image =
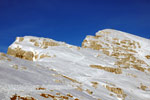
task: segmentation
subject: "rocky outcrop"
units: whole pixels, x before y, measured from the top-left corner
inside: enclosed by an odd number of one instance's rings
[[[82,47],[85,48],[90,48],[94,50],[98,50],[102,52],[108,56],[110,56],[117,59],[118,60],[114,63],[120,68],[133,68],[135,69],[143,72],[148,69],[148,66],[150,66],[150,64],[146,62],[145,63],[146,59],[150,59],[150,56],[146,54],[149,54],[149,49],[142,46],[144,45],[141,44],[147,45],[148,48],[150,45],[148,44],[149,40],[144,39],[140,37],[134,36],[130,34],[119,31],[114,30],[110,29],[106,29],[101,31],[100,31],[96,33],[96,36],[87,36],[84,40],[82,44]],[[141,54],[141,50],[142,51],[145,50],[144,52],[145,54]],[[138,56],[136,55],[140,55],[140,57]],[[148,52],[145,52],[146,51]]]
[[[122,70],[119,68],[106,67],[105,67],[98,65],[90,65],[90,67],[99,69],[104,70],[108,72],[109,72],[117,74],[122,74]]]
[[[15,57],[19,57],[19,58],[28,60],[33,61],[34,54],[32,53],[34,52],[29,51],[25,51],[20,48],[16,48],[14,49],[8,48],[7,54]]]
[[[56,57],[56,55],[52,53],[49,53],[49,50],[54,47],[60,47],[75,48],[79,50],[80,48],[76,46],[70,45],[63,42],[59,42],[51,39],[45,38],[41,38],[29,36],[24,36],[26,37],[17,37],[15,41],[10,45],[8,49],[7,54],[15,57],[19,57],[19,58],[32,61],[36,61],[36,60],[45,58]]]

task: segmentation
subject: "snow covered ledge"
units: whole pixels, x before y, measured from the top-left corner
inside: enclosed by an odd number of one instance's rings
[[[55,50],[51,50],[56,47],[56,48],[59,47],[74,48],[78,48],[78,47],[71,45],[67,44],[64,42],[59,42],[52,39],[40,37],[29,36],[25,36],[23,37],[17,37],[15,41],[10,45],[8,49],[7,54],[15,57],[19,57],[19,58],[32,61],[36,61],[43,58],[48,57],[54,57],[56,53],[57,52],[52,52]]]

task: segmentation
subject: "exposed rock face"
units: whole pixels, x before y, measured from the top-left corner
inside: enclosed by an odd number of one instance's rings
[[[17,57],[28,60],[33,61],[34,54],[32,53],[34,52],[21,50],[21,48],[16,48],[14,49],[8,48],[7,54],[12,56]]]
[[[118,67],[125,68],[133,68],[139,70],[143,72],[146,70],[148,70],[148,67],[145,68],[145,66],[149,66],[150,65],[150,61],[146,60],[149,59],[150,59],[150,56],[145,54],[149,54],[150,47],[149,40],[126,33],[119,31],[110,29],[106,29],[101,31],[100,31],[96,33],[96,36],[87,36],[83,42],[82,45],[83,48],[90,48],[96,50],[98,50],[102,52],[108,56],[114,57],[114,58],[118,59],[115,63]]]
[[[29,51],[22,50],[22,48],[19,47],[19,45],[17,45],[19,43],[23,41],[24,41],[24,37],[17,37],[16,40],[12,45],[15,45],[15,47],[12,48],[11,46],[8,48],[7,53],[7,54],[15,57],[18,57],[23,59],[30,60],[30,61],[33,61],[33,57],[34,57],[34,55],[33,52]],[[17,45],[17,46],[16,45]]]
[[[122,70],[119,68],[104,67],[99,65],[90,65],[90,67],[100,69],[113,73],[118,74],[122,74]]]
[[[29,36],[24,36],[26,37],[17,37],[15,41],[12,45],[10,45],[8,49],[7,54],[12,56],[17,57],[28,60],[33,61],[47,57],[55,57],[55,55],[53,54],[49,54],[49,52],[47,52],[50,48],[61,46],[60,47],[74,48],[79,49],[79,47],[74,46],[67,44],[63,42],[59,42],[51,39],[45,38],[41,38]],[[43,52],[44,50],[45,52]]]

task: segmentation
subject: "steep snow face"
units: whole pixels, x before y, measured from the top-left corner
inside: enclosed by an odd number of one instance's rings
[[[28,61],[21,59],[15,58],[2,53],[0,53],[0,100],[52,100],[57,99],[55,100],[63,99],[76,100],[80,100],[77,98],[85,97],[82,99],[87,100],[97,100],[95,99],[82,91],[81,92],[79,86],[80,88],[81,83],[66,76],[57,72],[53,69],[50,67],[46,67],[41,65],[43,64],[39,64],[35,62]]]
[[[31,97],[37,100],[47,100],[57,98],[55,99],[84,100],[150,100],[150,48],[150,40],[139,37],[126,33],[109,29],[96,32],[96,36],[87,36],[82,44],[82,48],[70,45],[63,42],[53,41],[55,40],[50,39],[34,37],[29,37],[29,36],[17,38],[15,42],[10,46],[8,50],[8,54],[20,58],[16,58],[3,54],[0,57],[1,58],[0,63],[1,72],[0,81],[3,83],[0,83],[1,88],[0,93],[0,97],[4,100],[8,100],[13,97]],[[16,98],[11,100],[17,100]],[[33,61],[26,61],[31,60]]]

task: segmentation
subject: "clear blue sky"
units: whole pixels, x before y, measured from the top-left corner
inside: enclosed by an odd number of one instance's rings
[[[64,41],[68,43],[80,46],[82,42],[86,35],[94,35],[97,31],[102,29],[109,28],[115,29],[127,32],[141,36],[146,38],[150,38],[150,0],[0,0],[0,52],[6,52],[8,46],[14,41],[16,36],[23,36],[27,35],[52,38],[59,41]]]

